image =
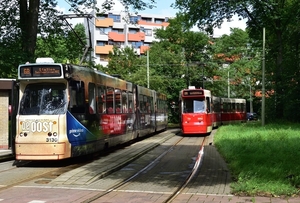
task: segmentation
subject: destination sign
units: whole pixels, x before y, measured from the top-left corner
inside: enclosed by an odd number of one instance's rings
[[[35,65],[33,66],[21,66],[20,69],[20,76],[21,78],[36,77],[60,77],[62,73],[61,72],[61,67],[58,65]]]
[[[192,96],[193,95],[194,96],[199,95],[203,95],[203,91],[191,90],[193,91],[183,91],[183,95],[186,96]]]

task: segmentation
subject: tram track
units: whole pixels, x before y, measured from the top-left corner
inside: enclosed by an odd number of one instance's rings
[[[67,173],[73,170],[80,169],[81,166],[87,165],[98,159],[104,159],[109,154],[122,149],[130,145],[130,142],[110,149],[104,152],[87,157],[81,157],[72,159],[53,161],[16,161],[14,160],[2,162],[0,164],[0,174],[2,178],[0,180],[0,191],[4,190],[8,188],[17,186],[28,182],[35,183],[38,185],[44,185],[49,184],[58,177],[62,176]],[[131,158],[130,157],[118,166],[117,166],[112,170],[105,171],[94,178],[96,180],[99,178],[104,177],[124,166],[133,160],[141,156],[144,152],[143,151]],[[149,137],[149,141],[156,144],[149,145],[145,151],[149,151],[154,147],[160,144],[159,140],[158,142]],[[164,141],[174,134],[170,134],[161,140]],[[167,134],[169,132],[163,132],[162,135]],[[136,145],[139,145],[139,142],[135,142]],[[93,183],[93,178],[89,181]]]
[[[110,193],[115,192],[121,191],[126,192],[126,189],[121,190],[127,186],[131,186],[132,182],[140,181],[137,179],[143,180],[142,176],[143,176],[154,168],[156,167],[158,168],[162,166],[157,166],[160,162],[164,162],[167,156],[173,156],[169,155],[178,148],[179,145],[186,145],[186,141],[190,138],[184,137],[178,137],[178,140],[171,145],[168,149],[166,149],[158,156],[144,167],[139,170],[129,177],[119,182],[108,188],[101,193],[99,193],[81,202],[83,203],[98,202],[102,198],[109,195]],[[169,194],[167,198],[162,202],[167,203],[172,202],[176,197],[176,196],[180,194],[184,188],[194,176],[200,165],[203,152],[203,147],[206,141],[205,137],[203,137],[201,144],[197,147],[199,150],[195,160],[194,166],[192,168],[189,172],[189,174],[185,174],[185,171],[183,175],[187,177],[180,183],[178,187],[173,190],[173,192],[165,192],[165,194]],[[180,176],[180,172],[174,172],[174,174],[179,174],[180,177],[182,174]],[[197,139],[195,136],[193,139]],[[155,177],[152,178],[155,179]]]
[[[8,171],[12,168],[25,172],[19,175],[27,176],[25,171],[29,171],[36,174],[15,181],[11,184],[1,185],[0,191],[11,187],[16,189],[29,190],[32,188],[37,188],[45,190],[66,190],[75,192],[78,191],[83,191],[90,194],[88,196],[79,198],[76,202],[120,202],[120,199],[114,199],[115,195],[119,197],[135,195],[140,197],[147,194],[161,197],[159,202],[168,203],[173,201],[180,193],[184,194],[183,190],[195,174],[201,164],[201,157],[203,154],[203,146],[209,143],[207,137],[188,136],[184,137],[174,131],[170,132],[163,132],[157,138],[151,137],[142,141],[109,154],[87,164],[84,164],[80,167],[70,165],[65,167],[60,166],[57,170],[53,168],[48,172],[44,172],[40,174],[33,171],[38,170],[42,170],[46,168],[30,164],[19,168],[14,166],[8,167]],[[48,196],[43,198],[52,199]],[[4,175],[8,177],[13,175]]]
[[[174,192],[172,193],[174,194],[170,195],[171,196],[162,203],[169,203],[173,201],[183,190],[188,184],[192,178],[193,178],[201,164],[201,160],[202,156],[204,153],[204,146],[206,139],[206,137],[205,136],[200,147],[196,161],[193,168],[191,172],[184,183]]]

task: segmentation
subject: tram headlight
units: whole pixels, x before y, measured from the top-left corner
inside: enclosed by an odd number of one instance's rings
[[[203,121],[203,119],[204,118],[200,117],[199,116],[198,121]]]
[[[65,78],[70,78],[70,75],[67,71],[65,74]]]
[[[57,136],[57,132],[55,132],[54,131],[53,136]]]
[[[49,137],[52,136],[52,132],[48,132],[48,135]]]

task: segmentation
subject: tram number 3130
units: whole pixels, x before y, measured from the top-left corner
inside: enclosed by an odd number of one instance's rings
[[[46,142],[57,142],[58,140],[58,138],[46,138]]]

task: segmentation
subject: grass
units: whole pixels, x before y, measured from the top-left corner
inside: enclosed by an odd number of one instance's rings
[[[279,196],[289,196],[299,195],[300,191],[300,125],[291,123],[279,123],[267,124],[262,127],[260,122],[249,122],[237,125],[220,126],[214,137],[214,143],[220,153],[225,159],[228,165],[234,180],[232,184],[232,192],[237,195]]]

